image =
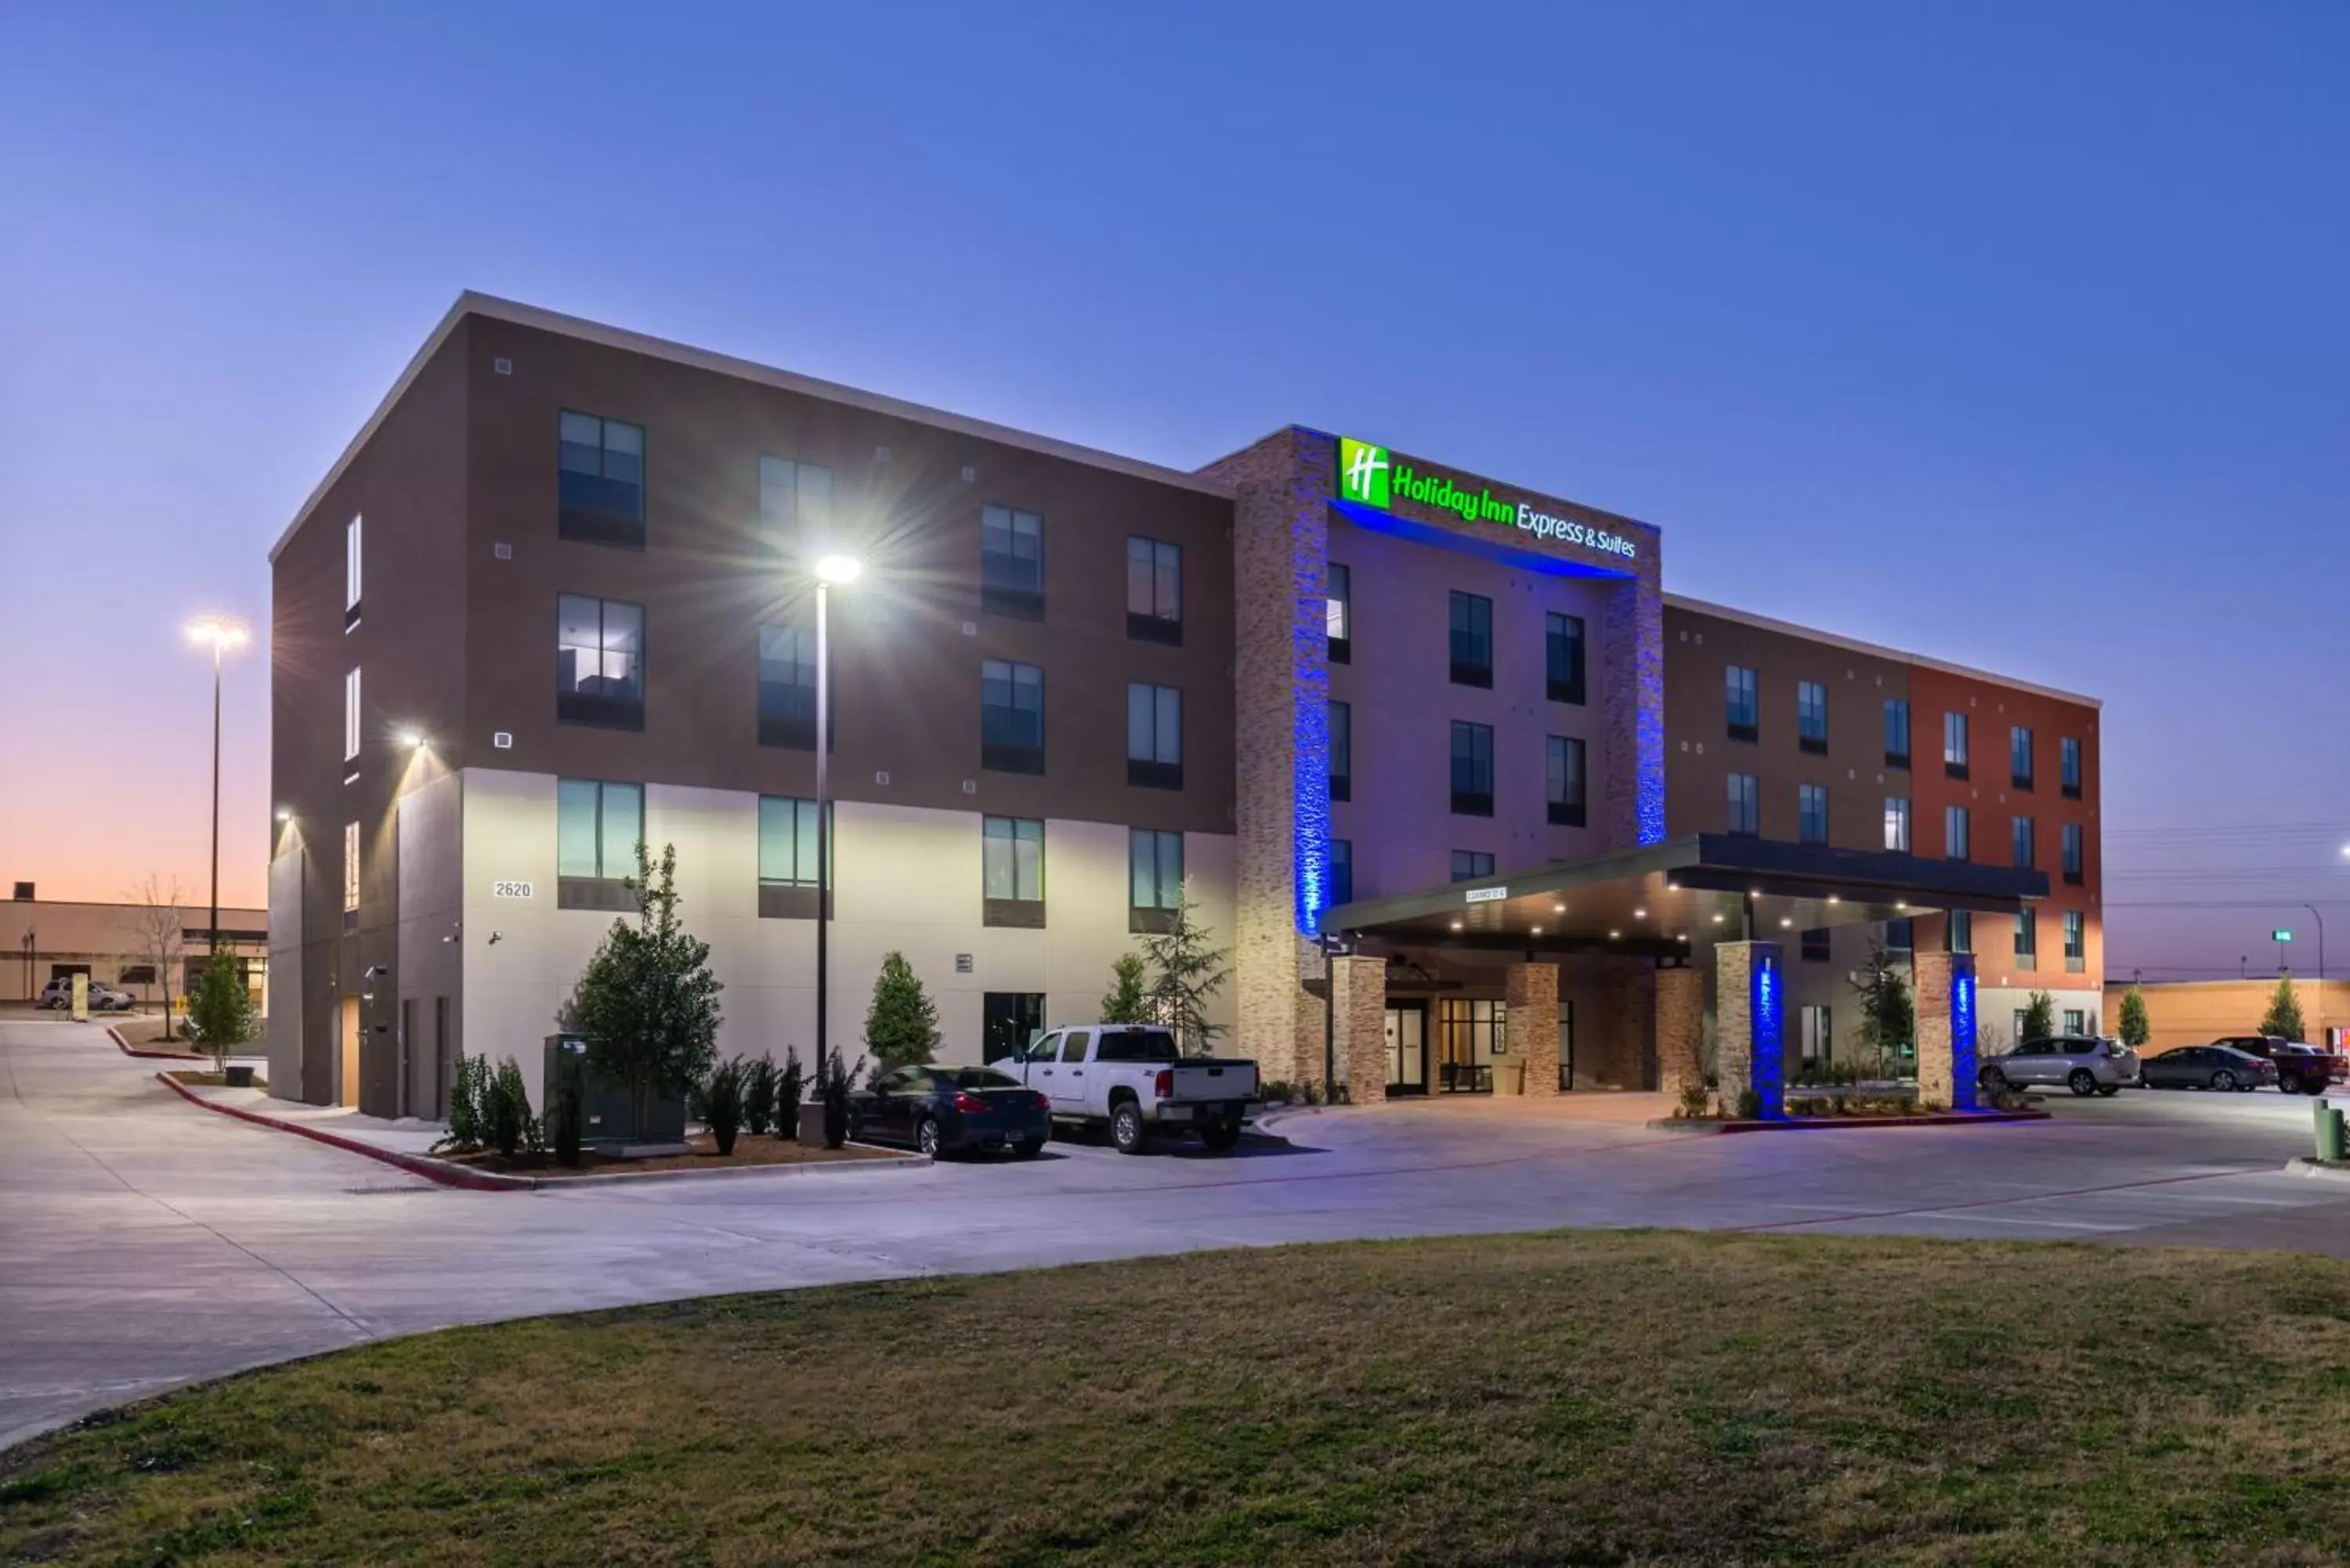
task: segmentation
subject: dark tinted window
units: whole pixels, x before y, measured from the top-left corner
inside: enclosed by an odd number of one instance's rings
[[[1104,1032],[1097,1059],[1107,1062],[1149,1063],[1178,1061],[1180,1055],[1170,1033],[1158,1030]]]
[[[1073,1031],[1066,1036],[1060,1060],[1066,1063],[1081,1063],[1086,1059],[1090,1035],[1087,1031]]]
[[[967,1089],[987,1089],[1020,1086],[1018,1081],[1001,1072],[987,1067],[966,1067],[951,1070],[951,1075],[954,1085]]]

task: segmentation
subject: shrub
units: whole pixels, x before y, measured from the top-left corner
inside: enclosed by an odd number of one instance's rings
[[[1266,1102],[1287,1102],[1295,1099],[1296,1092],[1292,1085],[1284,1079],[1260,1084],[1260,1098]]]
[[[1760,1117],[1762,1107],[1762,1097],[1759,1092],[1750,1087],[1740,1092],[1736,1097],[1736,1119],[1752,1120]]]
[[[524,1153],[535,1157],[543,1154],[542,1133],[536,1117],[533,1116],[518,1065],[512,1056],[503,1057],[490,1081],[487,1100],[487,1128],[491,1143],[504,1158],[512,1159]]]
[[[463,1150],[477,1150],[489,1143],[487,1104],[490,1086],[490,1067],[486,1056],[467,1054],[459,1058],[451,1089],[447,1134],[438,1146]]]
[[[1676,1114],[1684,1118],[1701,1118],[1705,1115],[1709,1098],[1709,1091],[1702,1079],[1683,1085],[1679,1093],[1679,1103]]]
[[[1149,1005],[1146,992],[1145,966],[1140,955],[1129,952],[1118,955],[1113,961],[1111,985],[1099,1004],[1099,1019],[1103,1023],[1134,1023],[1149,1022]]]
[[[858,1070],[847,1064],[843,1053],[836,1050],[824,1059],[821,1091],[824,1107],[824,1132],[826,1147],[837,1149],[847,1141],[849,1101]]]
[[[764,1136],[772,1131],[776,1100],[777,1075],[771,1054],[763,1053],[761,1056],[746,1063],[743,1100],[743,1128],[754,1136]]]
[[[567,1050],[556,1053],[556,1081],[546,1087],[547,1111],[555,1158],[564,1167],[577,1167],[580,1164],[584,1116],[584,1062],[580,1054]]]
[[[743,1120],[746,1080],[751,1068],[743,1058],[738,1057],[712,1067],[701,1092],[702,1114],[721,1157],[733,1154]]]
[[[787,1045],[785,1064],[776,1077],[775,1125],[777,1136],[789,1138],[797,1137],[801,1109],[806,1091],[806,1072],[794,1046]]]
[[[867,1047],[879,1062],[889,1067],[933,1061],[941,1038],[937,1024],[937,1009],[903,954],[894,950],[885,953],[875,983],[864,1033]]]

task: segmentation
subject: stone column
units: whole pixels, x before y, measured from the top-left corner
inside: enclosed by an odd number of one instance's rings
[[[1523,1093],[1529,1096],[1555,1096],[1558,1092],[1558,967],[1552,963],[1520,963],[1508,966],[1505,978],[1505,1037],[1512,1054],[1517,1057],[1523,1069]]]
[[[1331,960],[1333,992],[1331,1004],[1336,1052],[1346,1063],[1351,1104],[1382,1104],[1386,1098],[1385,959],[1369,957],[1341,957]]]
[[[1702,1047],[1704,1019],[1704,973],[1700,969],[1691,966],[1659,969],[1656,975],[1655,1033],[1659,1091],[1677,1097],[1686,1085],[1703,1083]]]
[[[1919,950],[1913,956],[1917,1030],[1918,1096],[1921,1102],[1962,1109],[1978,1108],[1974,955]]]
[[[1717,1091],[1725,1109],[1734,1115],[1742,1094],[1751,1089],[1760,1097],[1760,1116],[1773,1118],[1783,1115],[1783,981],[1779,944],[1767,941],[1719,942],[1715,947],[1717,1008]]]

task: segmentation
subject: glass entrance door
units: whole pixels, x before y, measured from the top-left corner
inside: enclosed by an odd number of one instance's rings
[[[1425,1044],[1425,1011],[1421,1005],[1388,1007],[1384,1019],[1388,1064],[1388,1094],[1392,1095],[1422,1095],[1427,1093],[1427,1065]]]

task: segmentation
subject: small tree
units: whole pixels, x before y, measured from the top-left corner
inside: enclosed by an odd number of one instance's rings
[[[189,1018],[190,1038],[214,1055],[216,1070],[224,1073],[229,1051],[253,1038],[254,1016],[247,990],[234,956],[216,944],[209,954],[198,992],[191,1002]]]
[[[719,1156],[730,1157],[733,1151],[743,1119],[745,1086],[750,1066],[739,1057],[713,1066],[701,1092],[703,1116]]]
[[[2053,996],[2043,989],[2031,992],[2019,1029],[2018,1044],[2026,1039],[2048,1037],[2054,1033],[2054,1005]]]
[[[755,1136],[767,1135],[774,1117],[778,1075],[771,1054],[763,1053],[762,1056],[745,1062],[743,1100],[743,1129]]]
[[[656,867],[641,843],[638,847],[639,875],[633,881],[643,901],[636,922],[617,919],[578,982],[574,997],[557,1019],[585,1036],[589,1064],[607,1079],[629,1086],[634,1127],[644,1128],[654,1093],[684,1097],[698,1086],[712,1064],[721,1014],[717,998],[723,988],[708,968],[709,945],[687,933],[676,912],[681,900],[674,888],[675,846],[666,845]]]
[[[845,1062],[843,1053],[837,1049],[825,1056],[821,1075],[820,1094],[822,1097],[825,1147],[837,1149],[844,1146],[847,1138],[849,1117],[849,1100],[862,1060],[854,1068]]]
[[[126,901],[133,907],[131,920],[134,948],[150,971],[149,987],[162,987],[165,1042],[173,1039],[172,977],[179,970],[184,949],[184,927],[181,913],[182,891],[176,877],[163,883],[151,872],[138,888],[126,893]]]
[[[1852,986],[1860,998],[1861,1023],[1856,1038],[1862,1048],[1874,1054],[1876,1073],[1882,1077],[1888,1057],[1895,1057],[1914,1040],[1916,1029],[1915,1007],[1903,961],[1875,941]]]
[[[2119,1035],[2124,1044],[2136,1050],[2142,1050],[2150,1040],[2150,1025],[2146,1003],[2139,987],[2134,983],[2126,993],[2120,1007],[2118,1023]]]
[[[776,1075],[775,1116],[776,1135],[780,1137],[795,1140],[798,1136],[800,1114],[806,1088],[806,1076],[795,1047],[787,1044],[785,1064]]]
[[[1142,938],[1142,955],[1149,976],[1146,991],[1150,1019],[1168,1026],[1175,1034],[1180,1050],[1203,1054],[1224,1027],[1209,1022],[1207,1009],[1229,978],[1229,950],[1211,947],[1211,929],[1198,919],[1188,879],[1167,931]]]
[[[1144,961],[1139,955],[1130,952],[1119,954],[1112,962],[1112,987],[1101,997],[1098,1018],[1103,1023],[1131,1023],[1149,1022],[1149,1002],[1146,992]]]
[[[876,981],[865,1029],[866,1048],[885,1070],[907,1064],[927,1063],[933,1060],[940,1040],[936,1008],[902,953],[893,950],[885,954]]]
[[[2281,974],[2257,1030],[2260,1033],[2296,1042],[2303,1039],[2304,1023],[2295,990],[2289,973]]]

